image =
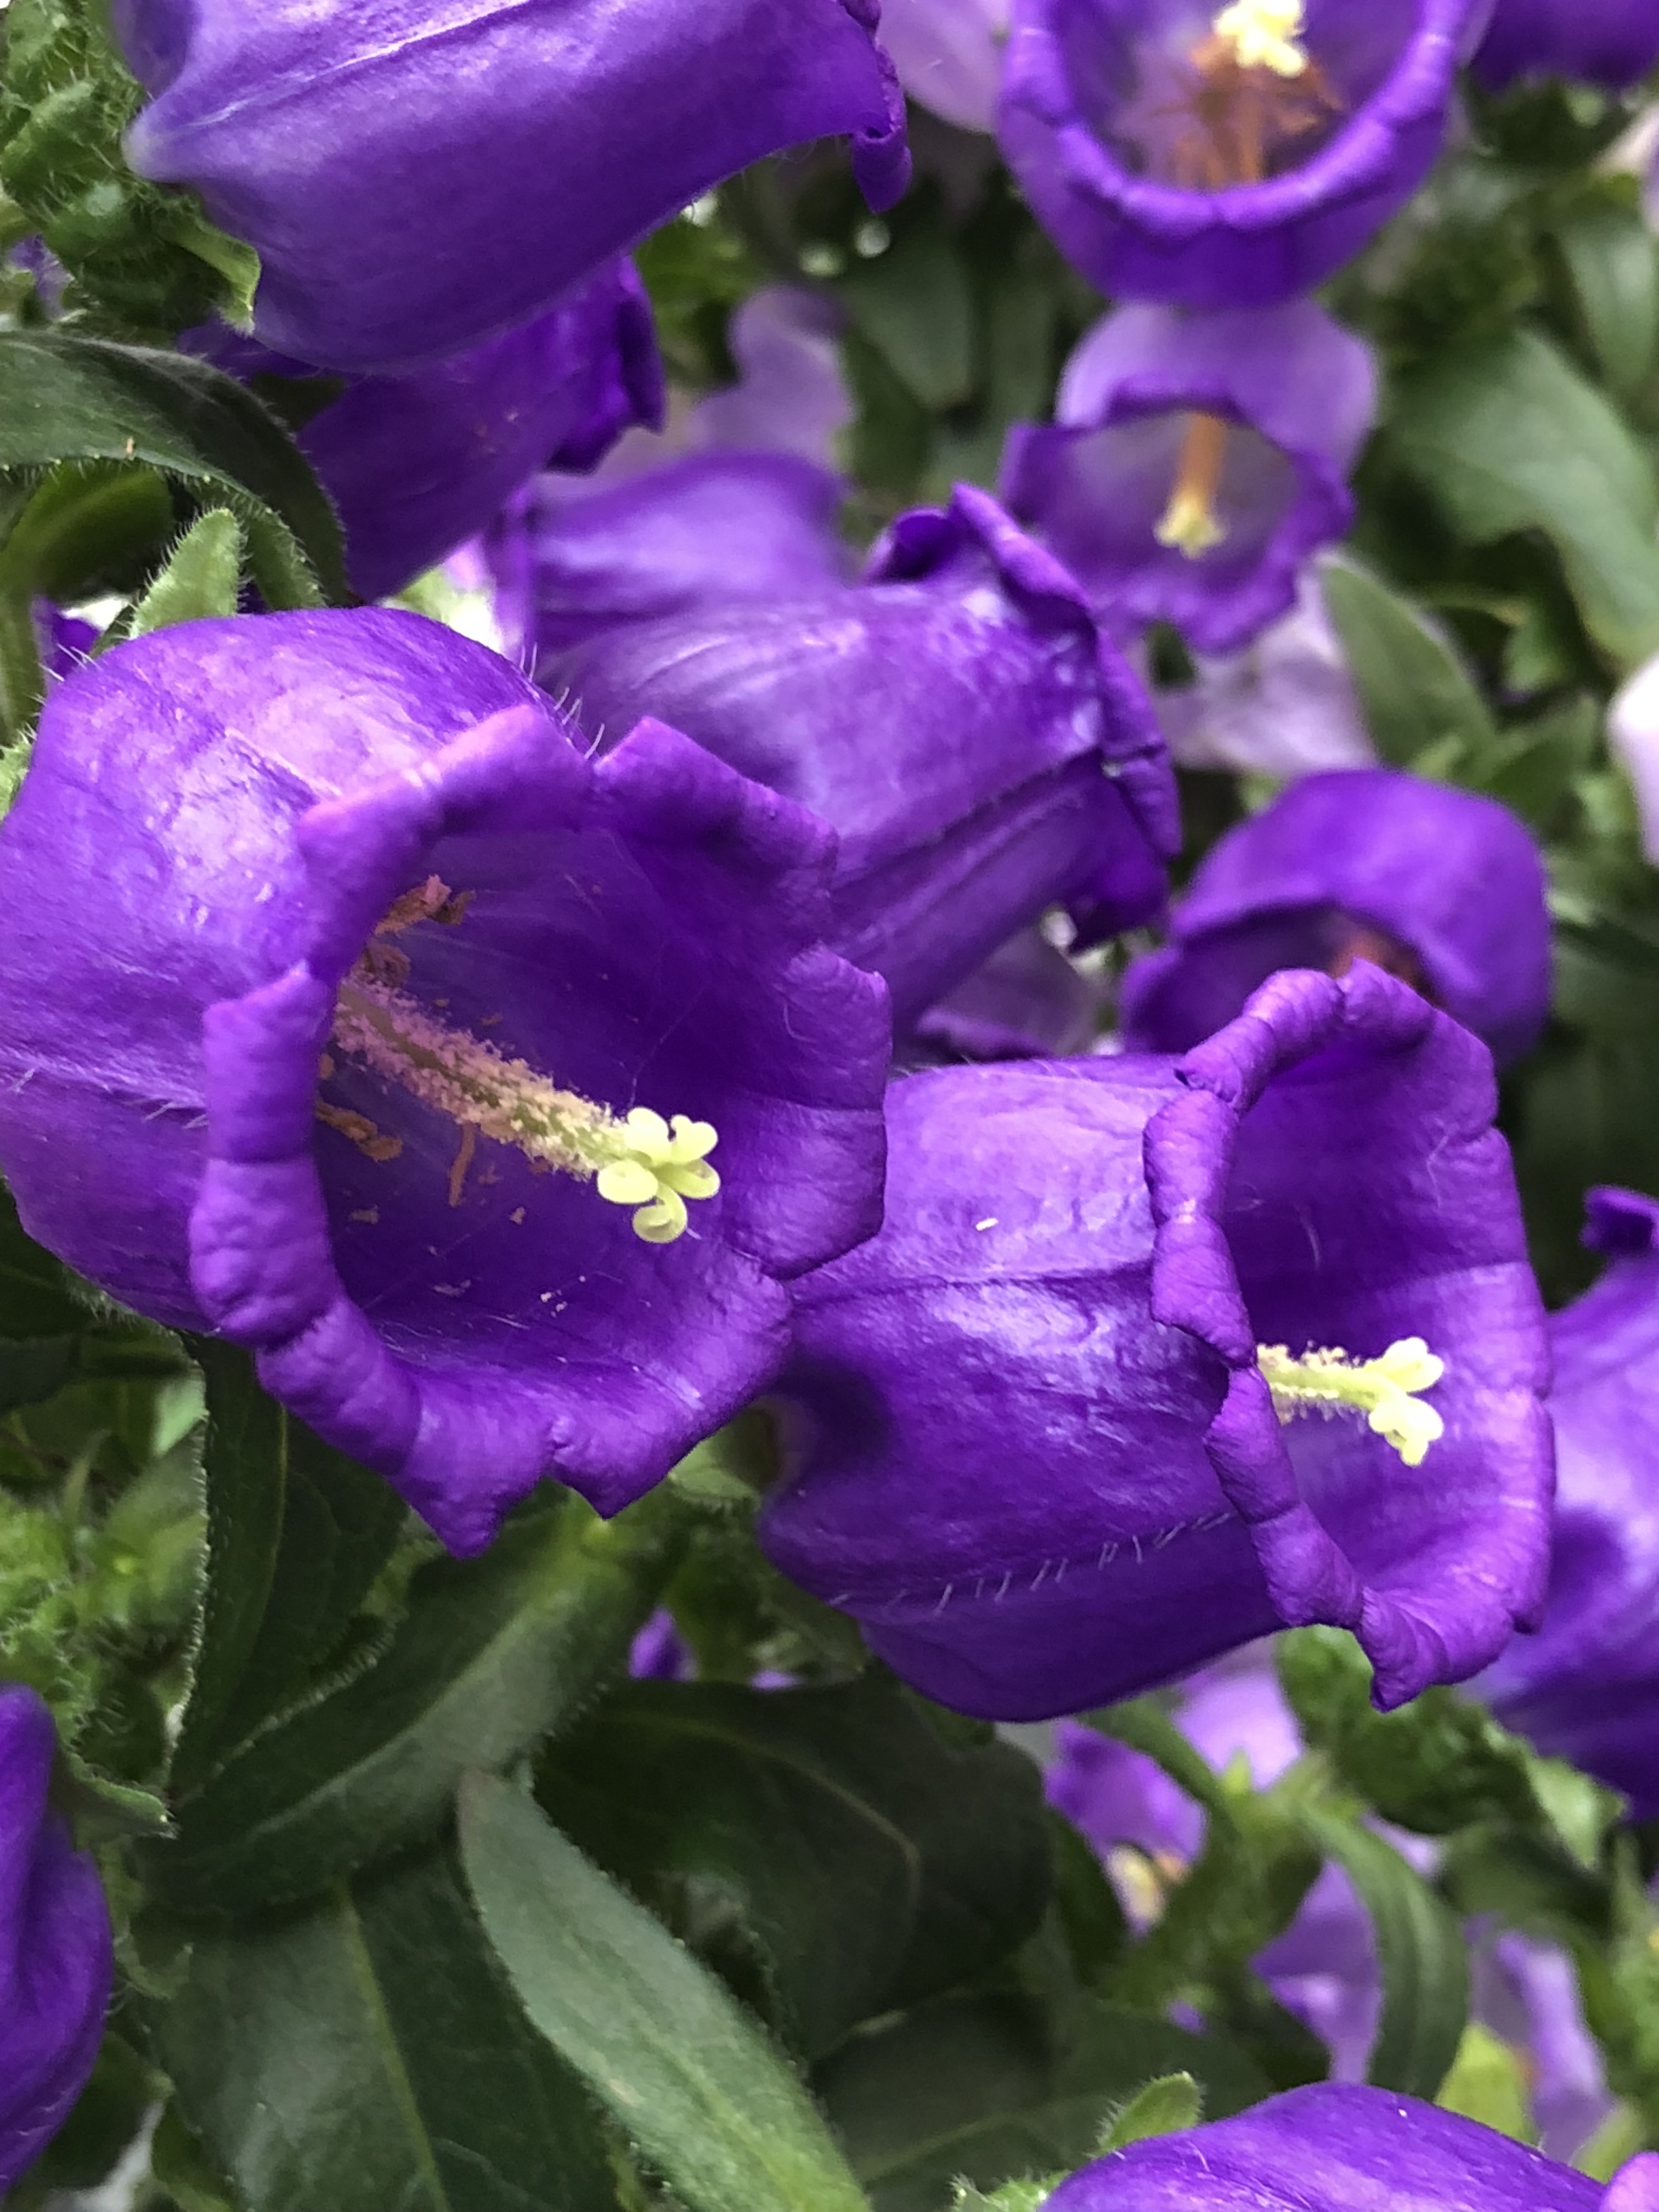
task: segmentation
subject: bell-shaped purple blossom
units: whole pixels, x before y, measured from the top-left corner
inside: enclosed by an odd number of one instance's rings
[[[1010,24],[1010,0],[883,0],[881,33],[908,95],[933,113],[963,129],[989,133],[995,128]]]
[[[1559,1949],[1509,1931],[1497,1933],[1470,1927],[1473,2016],[1524,2055],[1530,2106],[1542,2147],[1551,2156],[1571,2157],[1607,2116],[1611,2104],[1598,2050],[1583,2020],[1571,1960]],[[1095,1845],[1133,1921],[1149,1923],[1161,1910],[1169,1886],[1182,1879],[1203,1844],[1202,1809],[1149,1758],[1069,1720],[1056,1727],[1057,1759],[1045,1777],[1048,1797]],[[1344,1869],[1328,1862],[1290,1925],[1252,1962],[1277,1999],[1328,2046],[1334,2079],[1363,2081],[1382,2014],[1382,1977],[1370,1919]],[[1171,1717],[1218,1773],[1242,1757],[1255,1789],[1270,1788],[1304,1753],[1297,1728],[1266,1650],[1201,1672],[1183,1685]],[[1389,1830],[1389,1841],[1425,1875],[1431,1873],[1438,1852],[1433,1842]]]
[[[31,1234],[130,1305],[172,1326],[212,1330],[253,1349],[264,1387],[329,1441],[386,1474],[454,1551],[483,1547],[510,1503],[554,1474],[611,1513],[647,1487],[764,1382],[787,1348],[786,1277],[846,1249],[878,1218],[888,1024],[883,988],[823,947],[833,842],[819,823],[657,724],[636,728],[599,762],[550,702],[495,654],[417,616],[370,609],[193,622],[131,642],[63,684],[46,706],[27,779],[0,833],[0,878],[14,921],[0,949],[0,1164]]]
[[[762,1543],[784,1572],[859,1620],[873,1649],[926,1694],[972,1713],[1009,1720],[1066,1714],[1163,1682],[1279,1626],[1321,1620],[1352,1628],[1372,1659],[1383,1705],[1476,1672],[1542,1604],[1553,1457],[1541,1402],[1547,1346],[1485,1047],[1407,988],[1362,962],[1342,981],[1307,971],[1276,975],[1236,1022],[1180,1061],[1135,1054],[948,1069],[901,1080],[890,1095],[886,1218],[875,1239],[796,1285],[796,1353],[782,1381],[787,1477],[763,1509]]]
[[[1346,478],[1375,416],[1377,373],[1370,349],[1308,299],[1283,306],[1196,313],[1141,304],[1115,309],[1085,337],[1064,371],[1053,427],[1016,428],[1005,454],[1000,492],[1011,510],[1072,569],[1115,629],[1132,633],[1158,619],[1176,624],[1199,651],[1233,652],[1295,605],[1298,576],[1313,552],[1346,534],[1354,510]]]
[[[67,1826],[47,1802],[55,1741],[51,1714],[33,1691],[17,1684],[0,1684],[0,2197],[3,2197],[64,2124],[93,2068],[102,2037],[113,1971],[112,1930],[100,1879],[90,1858],[74,1850]]]
[[[1608,1255],[1607,1269],[1593,1288],[1550,1320],[1556,1376],[1549,1401],[1558,1440],[1559,1488],[1550,1592],[1540,1632],[1513,1644],[1478,1686],[1500,1717],[1548,1753],[1564,1757],[1628,1796],[1634,1819],[1659,1815],[1659,1202],[1626,1191],[1601,1188],[1589,1193],[1585,1242]]]
[[[1233,1017],[1264,978],[1280,968],[1319,967],[1338,975],[1361,957],[1403,977],[1484,1040],[1501,1062],[1516,1058],[1535,1041],[1547,1011],[1550,986],[1549,929],[1541,858],[1525,827],[1498,802],[1394,769],[1378,769],[1312,775],[1291,787],[1264,811],[1229,831],[1206,858],[1172,915],[1170,943],[1133,963],[1123,981],[1121,1019],[1127,1041],[1136,1049],[1182,1052]]]
[[[821,814],[841,839],[831,941],[854,962],[886,977],[901,1030],[1051,904],[1068,905],[1087,942],[1146,917],[1164,901],[1163,862],[1179,842],[1171,769],[1144,691],[1098,628],[1073,580],[982,493],[961,486],[948,512],[921,510],[902,517],[878,547],[860,586],[789,599],[711,606],[599,635],[538,670],[593,733],[623,731],[646,713],[672,722],[724,760]]]
[[[590,470],[630,426],[659,427],[665,396],[650,304],[631,264],[622,259],[605,268],[556,308],[466,353],[404,375],[359,375],[300,428],[297,439],[335,505],[342,524],[349,582],[362,599],[386,599],[483,528],[540,469]],[[236,375],[311,375],[308,366],[221,328],[198,334],[198,349]]]
[[[615,624],[681,613],[702,603],[793,597],[850,582],[854,559],[836,526],[848,488],[836,465],[836,441],[854,418],[854,404],[841,368],[835,305],[799,288],[775,286],[750,295],[732,318],[728,340],[740,372],[738,381],[688,408],[661,437],[640,434],[624,440],[588,484],[557,474],[540,477],[517,525],[530,574],[538,647],[550,655]],[[511,545],[514,523],[491,536],[497,559]]]
[[[1243,651],[1222,658],[1195,654],[1194,681],[1154,693],[1155,706],[1175,759],[1180,766],[1267,775],[1288,781],[1317,770],[1373,766],[1376,756],[1339,635],[1328,613],[1316,562],[1298,579],[1296,610],[1265,629]]]
[[[1360,2085],[1328,2083],[1291,2090],[1231,2118],[1131,2144],[1084,2167],[1045,2199],[1045,2212],[1362,2212],[1393,2208],[1413,2212],[1648,2212],[1659,2203],[1659,2156],[1644,2153],[1606,2186],[1477,2123],[1399,2094]]]
[[[1522,77],[1556,75],[1620,90],[1637,84],[1659,61],[1659,14],[1649,0],[1498,0],[1472,65],[1477,77],[1491,89],[1499,89]]]
[[[606,0],[115,0],[116,27],[131,67],[153,96],[128,135],[128,158],[143,176],[196,188],[216,222],[261,255],[254,328],[267,344],[329,368],[397,370],[455,354],[531,319],[721,179],[777,149],[828,135],[851,134],[854,168],[873,205],[896,198],[908,176],[902,96],[877,38],[878,0],[645,0],[620,11]]]
[[[1294,0],[1015,0],[1000,129],[1005,153],[1039,218],[1081,272],[1106,295],[1206,307],[1274,304],[1310,291],[1355,253],[1421,184],[1444,137],[1461,46],[1484,19],[1484,0],[1322,0],[1306,10]]]

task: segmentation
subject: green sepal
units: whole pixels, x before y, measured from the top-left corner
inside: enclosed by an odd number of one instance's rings
[[[0,181],[22,215],[74,278],[65,304],[73,318],[108,335],[161,343],[216,315],[246,327],[259,268],[254,250],[214,227],[191,191],[148,182],[131,171],[123,154],[123,137],[145,100],[111,40],[99,0],[14,0],[7,15],[4,75],[0,85]]]
[[[245,544],[244,534],[237,518],[227,509],[215,507],[200,517],[179,542],[166,563],[133,608],[124,629],[129,639],[190,620],[232,615],[237,611]]]
[[[1203,2100],[1200,2087],[1191,2074],[1183,2072],[1161,2076],[1149,2082],[1122,2106],[1102,2131],[1097,2153],[1103,2157],[1131,2143],[1188,2130],[1197,2125],[1201,2117]]]

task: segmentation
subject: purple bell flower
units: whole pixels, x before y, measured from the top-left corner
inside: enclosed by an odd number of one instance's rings
[[[873,205],[896,199],[908,178],[902,96],[876,34],[878,0],[646,0],[621,12],[604,0],[115,0],[116,28],[133,70],[154,96],[128,134],[128,156],[140,174],[197,189],[215,221],[261,255],[254,328],[265,343],[326,368],[369,372],[403,369],[462,351],[533,318],[610,259],[726,177],[774,151],[827,135],[852,134],[854,167]]]
[[[683,612],[702,603],[795,597],[850,582],[854,559],[836,526],[848,487],[835,464],[836,441],[854,418],[854,404],[842,373],[834,303],[797,288],[775,286],[750,295],[732,318],[728,341],[741,373],[738,384],[699,400],[662,435],[626,437],[589,484],[552,474],[538,479],[523,520],[540,649],[550,656],[616,624]]]
[[[1376,371],[1370,349],[1309,300],[1267,308],[1238,307],[1201,315],[1139,304],[1112,311],[1080,342],[1061,380],[1054,427],[1015,428],[1005,455],[1000,492],[1011,510],[1073,571],[1113,629],[1130,634],[1158,619],[1176,624],[1200,652],[1232,652],[1295,605],[1298,576],[1311,554],[1346,533],[1354,509],[1346,479],[1376,414]]]
[[[541,469],[590,470],[631,425],[660,426],[665,394],[650,304],[631,264],[623,258],[589,280],[562,305],[466,353],[406,375],[362,375],[301,428],[297,439],[333,501],[343,524],[349,582],[362,599],[384,599],[490,523],[505,503]],[[235,374],[311,375],[309,367],[220,328],[198,335],[199,350]]]
[[[1341,982],[1308,971],[1276,975],[1237,1020],[1181,1061],[1133,1055],[948,1069],[903,1079],[890,1093],[886,1218],[875,1239],[796,1285],[796,1353],[782,1381],[787,1479],[763,1507],[759,1533],[774,1563],[820,1598],[855,1615],[876,1652],[929,1697],[989,1718],[1040,1719],[1135,1693],[1281,1626],[1324,1621],[1352,1628],[1372,1659],[1383,1706],[1477,1671],[1542,1604],[1553,1482],[1545,1332],[1485,1048],[1400,982],[1361,963]],[[1306,1416],[1325,1392],[1352,1395],[1332,1419]]]
[[[101,2041],[113,1975],[112,1936],[101,1885],[91,1858],[73,1850],[67,1826],[47,1804],[55,1735],[49,1711],[33,1691],[18,1684],[0,1685],[0,2195],[2,2198],[63,2125],[90,2074]]]
[[[1125,1040],[1136,1050],[1184,1051],[1235,1015],[1258,984],[1279,968],[1316,966],[1340,975],[1359,957],[1402,976],[1485,1041],[1502,1063],[1519,1056],[1535,1041],[1547,1011],[1550,986],[1549,930],[1541,859],[1527,830],[1499,803],[1394,769],[1376,769],[1312,775],[1292,786],[1263,811],[1227,832],[1205,860],[1172,916],[1170,944],[1133,963],[1124,979],[1121,1011]]]
[[[615,1512],[763,1385],[787,1350],[787,1278],[868,1235],[879,1216],[886,994],[823,946],[833,842],[820,823],[656,724],[637,728],[598,763],[549,701],[493,653],[417,616],[368,609],[192,622],[120,647],[52,694],[21,793],[0,830],[0,876],[14,919],[0,950],[0,1164],[31,1234],[130,1305],[172,1326],[213,1330],[254,1350],[264,1386],[330,1442],[384,1473],[455,1552],[485,1546],[508,1504],[550,1474]]]
[[[1265,629],[1243,651],[1221,658],[1196,654],[1194,682],[1154,693],[1155,705],[1175,759],[1183,767],[1265,774],[1288,781],[1317,770],[1373,766],[1376,758],[1339,635],[1326,608],[1316,562],[1298,578],[1297,609]]]
[[[1066,2180],[1045,2201],[1045,2212],[1359,2212],[1410,2207],[1410,2212],[1652,2212],[1659,2204],[1659,2156],[1646,2153],[1631,2162],[1607,2187],[1475,2122],[1395,2093],[1358,2085],[1325,2083],[1289,2091],[1228,2119],[1134,2143],[1096,2161]]]
[[[1010,24],[1010,0],[883,0],[882,35],[906,92],[923,106],[959,128],[988,133],[995,128]]]
[[[1511,1645],[1477,1686],[1502,1720],[1548,1753],[1565,1757],[1629,1797],[1633,1819],[1659,1816],[1659,1202],[1622,1189],[1596,1189],[1589,1194],[1585,1242],[1608,1255],[1605,1273],[1588,1292],[1551,1318],[1556,1379],[1549,1401],[1558,1439],[1559,1491],[1549,1597],[1540,1632]]]
[[[1107,295],[1207,308],[1279,303],[1313,289],[1358,250],[1424,180],[1444,137],[1461,46],[1484,18],[1484,0],[1237,0],[1217,9],[1207,0],[1015,0],[1000,130],[1005,153],[1039,218],[1086,278]]]
[[[876,550],[861,585],[794,599],[712,606],[600,635],[538,671],[566,695],[589,732],[623,731],[645,713],[671,721],[737,769],[820,813],[841,839],[831,941],[853,962],[887,978],[901,1030],[1052,903],[1069,905],[1087,942],[1144,919],[1164,902],[1163,860],[1180,842],[1171,769],[1144,692],[1097,627],[1073,579],[981,492],[959,486],[948,513],[926,509],[902,517]]]
[[[1526,2057],[1530,2104],[1546,2153],[1565,2159],[1580,2148],[1611,2108],[1598,2051],[1583,2021],[1571,1963],[1561,1951],[1509,1931],[1492,1936],[1472,1929],[1473,2014]],[[1087,1837],[1102,1858],[1133,1920],[1149,1923],[1161,1910],[1168,1886],[1182,1879],[1203,1844],[1204,1813],[1153,1761],[1078,1723],[1061,1722],[1056,1729],[1058,1758],[1045,1777],[1048,1798]],[[1343,1868],[1327,1863],[1290,1926],[1253,1961],[1274,1996],[1329,2049],[1334,2079],[1363,2081],[1381,2015],[1382,1981],[1370,1920]],[[1256,1789],[1270,1788],[1304,1753],[1298,1729],[1266,1651],[1202,1672],[1185,1684],[1171,1717],[1212,1768],[1221,1772],[1243,1755]],[[1432,1872],[1437,1847],[1428,1840],[1388,1829],[1389,1840],[1425,1875]]]
[[[1474,58],[1474,73],[1489,89],[1498,90],[1524,76],[1558,75],[1620,90],[1636,85],[1659,61],[1659,15],[1650,0],[1496,0],[1489,27]]]

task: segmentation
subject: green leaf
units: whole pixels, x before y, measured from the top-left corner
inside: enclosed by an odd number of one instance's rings
[[[1399,1711],[1379,1715],[1370,1704],[1370,1665],[1347,1632],[1315,1627],[1279,1637],[1275,1653],[1280,1680],[1308,1746],[1328,1757],[1339,1779],[1387,1820],[1423,1834],[1441,1835],[1483,1820],[1500,1818],[1532,1828],[1590,1868],[1599,1858],[1602,1837],[1616,1816],[1619,1800],[1587,1778],[1555,1761],[1540,1759],[1522,1740],[1504,1731],[1486,1710],[1443,1688],[1430,1689]]]
[[[471,1765],[512,1760],[586,1703],[599,1682],[623,1667],[629,1642],[653,1605],[679,1534],[679,1509],[659,1490],[607,1525],[572,1497],[513,1523],[483,1557],[464,1562],[442,1558],[421,1570],[410,1585],[408,1611],[374,1662],[255,1735],[177,1803],[178,1844],[150,1853],[145,1872],[155,1893],[180,1911],[246,1910],[313,1893],[356,1868],[428,1836],[445,1820],[459,1775]]]
[[[150,2176],[180,2212],[238,2212],[226,2185],[179,2116],[176,2106],[169,2105],[162,2114],[151,2139]]]
[[[354,1614],[396,1542],[406,1510],[385,1480],[327,1446],[262,1391],[246,1353],[212,1339],[195,1346],[207,1381],[209,1430],[205,1463],[210,1546],[203,1622],[191,1688],[172,1765],[173,1788],[181,1793],[195,1789],[221,1758],[294,1697],[331,1659]]]
[[[854,262],[838,287],[855,327],[917,401],[933,411],[951,408],[969,398],[974,382],[974,306],[966,265],[945,224],[937,189],[913,194],[891,216],[892,241],[876,258]]]
[[[921,1701],[887,1680],[873,1676],[842,1686],[765,1692],[726,1684],[629,1683],[581,1727],[553,1745],[538,1771],[538,1796],[562,1829],[731,1978],[787,2041],[809,2057],[822,2053],[868,2014],[981,1972],[1022,1942],[1039,1923],[1048,1897],[1048,1851],[1039,1774],[1030,1760],[984,1733],[950,1741]]]
[[[1471,544],[1486,544],[1516,532],[1539,532],[1553,545],[1587,630],[1618,666],[1632,669],[1659,648],[1659,489],[1647,457],[1607,401],[1537,332],[1518,328],[1488,343],[1445,353],[1396,386],[1389,437],[1395,458],[1418,482],[1453,531]]]
[[[1601,202],[1579,208],[1559,226],[1556,236],[1589,349],[1608,387],[1622,401],[1635,398],[1659,362],[1659,244],[1638,208]]]
[[[1320,564],[1320,580],[1327,608],[1338,629],[1370,734],[1383,760],[1407,767],[1431,746],[1453,746],[1460,757],[1476,763],[1486,759],[1497,750],[1498,732],[1483,699],[1452,646],[1416,608],[1346,556],[1329,556]]]
[[[226,508],[212,508],[199,517],[174,549],[165,565],[133,609],[125,626],[125,635],[131,638],[192,619],[234,614],[237,610],[244,549],[243,532],[236,516]]]
[[[71,1293],[69,1279],[58,1261],[31,1241],[22,1230],[11,1194],[0,1185],[0,1413],[53,1396],[77,1371],[82,1340],[95,1318]]]
[[[509,1783],[476,1774],[464,1784],[460,1802],[461,1850],[467,1878],[485,1928],[530,2019],[599,2099],[691,2212],[861,2212],[865,2199],[795,2076],[720,1985],[652,1917],[603,1875]]]
[[[252,2212],[605,2212],[615,2202],[602,2142],[578,2085],[522,2020],[446,1853],[337,1886],[313,1907],[196,1935],[182,1988],[156,2015],[159,2050],[189,2132]]]
[[[1540,833],[1547,832],[1570,794],[1577,778],[1595,763],[1602,716],[1597,702],[1580,695],[1504,737],[1491,762],[1472,784],[1507,805]]]
[[[1465,2028],[1454,2061],[1434,2101],[1441,2106],[1521,2142],[1535,2144],[1539,2137],[1530,2104],[1528,2074],[1530,2058],[1479,2022],[1472,2022]]]
[[[245,322],[259,267],[252,249],[217,231],[192,193],[141,179],[126,167],[121,140],[144,100],[109,36],[106,12],[97,0],[13,0],[7,17],[3,80],[0,82],[0,180],[56,256],[77,277],[69,303],[131,334],[166,338],[222,313]]]
[[[1071,2170],[1094,2154],[1103,2130],[1152,2078],[1182,2073],[1200,2085],[1209,2116],[1221,2118],[1261,2100],[1272,2087],[1245,2054],[1224,2037],[1194,2035],[1159,2017],[1098,2000],[1086,2000],[1071,2034],[1057,2039],[1046,2008],[1014,1993],[979,1992],[944,1996],[859,2033],[817,2069],[813,2080],[878,2212],[945,2212],[959,2179],[988,2192],[1011,2180]]]
[[[1191,2074],[1183,2072],[1161,2076],[1150,2082],[1122,2107],[1103,2133],[1096,2148],[1100,2156],[1138,2142],[1188,2130],[1198,2124],[1202,2111],[1202,2093]]]
[[[308,464],[257,398],[222,372],[187,356],[121,346],[61,331],[0,331],[0,388],[7,396],[0,420],[0,471],[40,473],[66,461],[146,465],[202,507],[228,507],[246,532],[251,573],[267,605],[274,609],[343,603],[348,598],[337,522]]]
[[[1303,1816],[1309,1832],[1324,1854],[1346,1872],[1372,1922],[1383,1989],[1382,2015],[1367,2066],[1367,2079],[1379,2087],[1432,2100],[1456,2056],[1468,2012],[1468,1970],[1462,1927],[1454,1913],[1396,1850],[1372,1831],[1327,1808],[1307,1807]]]

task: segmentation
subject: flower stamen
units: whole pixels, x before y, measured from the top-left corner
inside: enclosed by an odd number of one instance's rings
[[[1179,550],[1187,558],[1196,559],[1224,540],[1228,532],[1216,514],[1216,503],[1225,456],[1229,428],[1227,420],[1207,412],[1189,414],[1169,503],[1154,532],[1158,544]]]
[[[1241,69],[1265,68],[1284,79],[1304,75],[1310,61],[1303,45],[1305,10],[1302,0],[1233,0],[1212,19],[1211,39],[1230,50],[1231,60]]]
[[[1434,1408],[1420,1402],[1419,1394],[1435,1387],[1444,1375],[1444,1362],[1419,1337],[1394,1341],[1378,1358],[1357,1362],[1339,1348],[1312,1349],[1294,1358],[1285,1346],[1257,1346],[1257,1363],[1269,1387],[1275,1412],[1282,1423],[1310,1411],[1327,1416],[1346,1411],[1364,1412],[1370,1428],[1384,1438],[1409,1468],[1421,1465],[1431,1445],[1443,1435],[1444,1421]]]
[[[634,1207],[633,1227],[643,1242],[665,1244],[676,1240],[688,1226],[687,1200],[711,1198],[720,1188],[720,1176],[706,1158],[718,1139],[713,1125],[676,1115],[671,1123],[650,1109],[636,1107],[619,1120],[603,1106],[553,1085],[528,1062],[505,1055],[469,1032],[452,1029],[362,963],[337,994],[333,1045],[454,1122],[462,1132],[460,1147],[449,1173],[449,1203],[459,1204],[478,1135],[514,1146],[543,1172],[553,1168],[595,1184],[601,1199]],[[319,1108],[320,1116],[338,1128],[344,1123],[341,1109]],[[423,918],[442,918],[430,908]]]

